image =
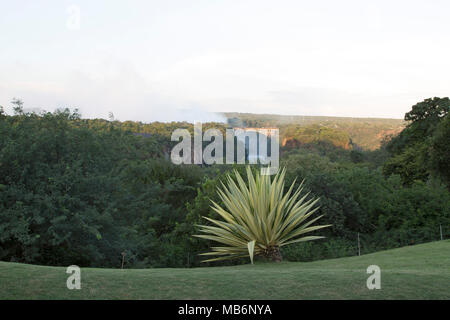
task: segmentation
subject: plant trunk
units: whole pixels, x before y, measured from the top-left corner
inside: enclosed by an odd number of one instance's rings
[[[270,247],[266,252],[266,256],[270,259],[275,262],[281,262],[282,260],[282,256],[280,250],[281,249],[277,246],[273,246],[275,247]]]

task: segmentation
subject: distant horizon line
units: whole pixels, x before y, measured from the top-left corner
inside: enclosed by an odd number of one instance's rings
[[[404,118],[382,117],[359,116],[359,117],[346,116],[328,115],[312,115],[290,114],[264,113],[243,112],[233,111],[223,111],[219,112],[206,112],[212,114],[223,116],[226,120],[231,119],[231,115],[256,116],[277,117],[286,119],[287,118],[332,118],[339,119],[378,120],[396,120],[405,121]],[[151,120],[147,121],[126,119],[127,120],[122,120],[113,118],[113,121],[117,121],[124,122],[128,121],[146,123],[158,122],[162,123],[179,122],[183,123],[184,122],[193,124],[196,120],[193,121],[189,120],[168,120],[164,121],[160,120]],[[26,112],[38,113],[43,112],[55,112],[58,110],[63,110],[67,107],[56,108],[52,111],[46,110],[42,108],[38,107],[25,108],[26,107],[22,109]],[[93,120],[98,119],[109,120],[108,116],[102,117],[83,117],[83,111],[76,107],[68,107],[66,108],[72,111],[77,110],[80,112],[82,119],[91,119]],[[227,121],[211,121],[198,121],[203,123],[212,122],[221,123],[221,122],[225,123]],[[6,112],[4,105],[3,107],[5,112]],[[110,112],[114,115],[113,111]]]
[[[260,113],[238,112],[210,112],[210,114],[215,114],[224,116],[227,120],[231,119],[226,114],[250,115],[263,116],[268,116],[287,117],[285,118],[292,117],[296,117],[319,118],[328,118],[345,119],[366,120],[370,119],[371,120],[392,120],[405,121],[404,118],[365,117],[336,116],[320,115],[288,115],[278,114]],[[194,124],[195,121],[187,120],[169,120],[165,121],[159,120],[152,120],[148,122],[140,120],[131,120],[129,119],[125,120],[115,119],[112,121],[126,122],[126,121],[146,123],[154,123],[152,122],[166,123],[177,122]],[[213,121],[215,120],[209,121],[198,121],[196,122],[209,123],[227,123],[222,121]],[[94,119],[92,120],[98,119],[109,120],[106,118],[100,118],[84,118],[87,119]]]
[[[314,118],[322,117],[341,118],[362,119],[373,119],[394,120],[400,120],[405,121],[404,118],[381,117],[368,117],[370,116],[362,117],[364,116],[358,117],[345,116],[327,115],[302,115],[286,114],[266,113],[262,113],[240,112],[235,112],[231,111],[233,112],[215,112],[213,113],[224,114],[230,114],[251,115],[269,116],[290,117],[316,117]]]

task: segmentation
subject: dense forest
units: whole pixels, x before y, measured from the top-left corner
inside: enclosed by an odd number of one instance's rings
[[[220,202],[216,189],[227,173],[233,168],[245,175],[244,165],[175,165],[170,162],[170,151],[174,144],[169,137],[176,128],[194,129],[188,122],[152,123],[96,119],[83,119],[77,110],[62,109],[54,112],[25,112],[21,100],[14,100],[14,115],[8,115],[0,108],[0,260],[63,266],[71,265],[119,268],[123,259],[125,268],[156,267],[189,267],[206,265],[198,255],[209,250],[210,242],[192,237],[197,231],[196,225],[205,223],[203,216],[217,218],[210,207],[212,200]],[[325,239],[288,246],[281,252],[286,260],[305,261],[358,254],[358,249],[363,253],[439,239],[450,237],[450,102],[448,98],[433,98],[417,103],[405,116],[405,121],[372,119],[363,122],[341,119],[338,126],[316,123],[301,123],[281,117],[271,120],[269,116],[228,114],[228,123],[206,123],[204,129],[215,127],[223,130],[228,126],[279,127],[282,141],[281,166],[287,168],[287,186],[295,180],[297,185],[303,180],[312,197],[320,197],[319,214],[323,214],[322,223],[333,225],[321,233]],[[246,262],[240,261],[218,262],[214,265]]]
[[[335,135],[347,136],[349,141],[354,147],[369,150],[375,150],[380,148],[386,138],[396,135],[404,129],[406,121],[399,119],[371,118],[328,117],[324,116],[296,116],[242,113],[224,113],[229,122],[236,126],[251,127],[278,127],[284,132],[288,132],[304,127],[320,128],[325,131],[332,130],[338,132]],[[288,133],[285,138],[293,138]]]

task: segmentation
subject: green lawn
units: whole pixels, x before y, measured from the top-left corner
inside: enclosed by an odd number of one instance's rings
[[[450,240],[436,242],[390,250],[362,256],[303,263],[298,262],[268,263],[228,267],[217,267],[186,269],[105,269],[81,268],[81,290],[67,290],[65,281],[69,275],[65,273],[66,269],[62,267],[47,267],[14,263],[0,262],[0,299],[450,299]],[[366,272],[367,267],[374,264],[381,268],[381,290],[367,290],[366,281],[369,276]]]

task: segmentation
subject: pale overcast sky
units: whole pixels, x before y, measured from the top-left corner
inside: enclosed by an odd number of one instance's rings
[[[58,107],[79,107],[84,117],[107,117],[110,110],[119,120],[203,120],[209,117],[207,112],[230,111],[280,114],[402,118],[414,103],[433,96],[450,96],[450,0],[330,1],[194,0],[126,1],[0,0],[0,103],[8,112],[12,97],[22,98],[27,108],[41,108],[52,111]],[[79,30],[76,23],[76,7],[80,10]]]

